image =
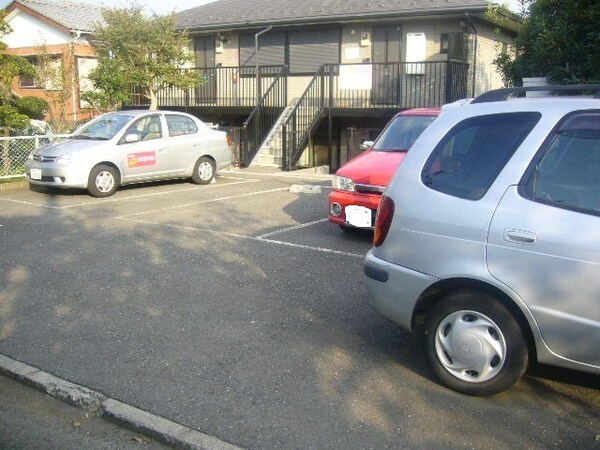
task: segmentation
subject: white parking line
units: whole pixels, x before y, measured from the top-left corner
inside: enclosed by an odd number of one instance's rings
[[[183,208],[202,204],[206,204],[221,201],[234,199],[263,194],[281,191],[289,191],[289,187],[285,187],[283,188],[279,188],[261,191],[257,191],[243,194],[199,201],[176,205],[174,206],[152,210],[145,211],[116,217],[118,219],[125,219],[129,217],[136,217],[149,214],[155,214],[161,212]],[[232,185],[233,183],[229,184]]]
[[[239,239],[248,240],[275,245],[285,246],[307,250],[352,257],[355,258],[364,258],[365,254],[358,254],[330,249],[321,247],[312,246],[262,238],[262,237],[249,236],[202,228],[182,225],[163,223],[145,220],[135,219],[130,216],[127,217],[123,216],[118,218],[118,219],[129,222],[150,225],[161,226],[189,231],[207,233]],[[308,226],[316,222],[312,222],[309,224],[302,224]],[[299,226],[292,228],[301,228],[300,224]]]
[[[251,172],[247,175],[252,176],[286,178],[292,178],[323,181],[328,181],[332,179],[334,175],[326,174],[296,174],[288,172],[269,173]],[[224,170],[219,173],[241,174],[238,171]]]
[[[50,209],[55,209],[59,210],[63,208],[58,206],[45,205],[32,202],[18,200],[5,198],[0,197],[0,201],[11,203],[19,204],[23,205],[40,207]]]
[[[157,192],[146,194],[133,195],[121,198],[113,198],[105,200],[103,203],[118,202],[133,199],[140,199],[177,193],[192,191],[194,190],[212,188],[212,189],[221,187],[252,183],[261,181],[262,180],[251,179],[253,180],[246,179],[248,180],[224,184],[213,184],[202,186],[195,186],[186,188],[160,192]],[[84,206],[97,205],[98,201],[91,201],[87,202],[74,205],[69,205],[62,208],[66,209]]]
[[[0,201],[39,207],[43,208],[61,210],[76,208],[80,207],[125,201],[133,199],[138,199],[184,192],[201,189],[214,188],[259,182],[262,180],[236,177],[220,177],[224,179],[230,179],[239,180],[241,181],[224,184],[212,184],[204,186],[196,186],[173,190],[168,191],[156,192],[146,194],[132,195],[118,198],[98,199],[70,205],[62,206],[56,206],[39,203],[0,197]]]
[[[329,220],[327,219],[321,219],[307,223],[285,228],[271,232],[258,236],[261,239],[270,236],[283,233],[308,227],[319,223],[326,222]]]

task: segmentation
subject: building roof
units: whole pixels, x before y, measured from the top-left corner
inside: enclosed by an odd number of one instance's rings
[[[428,16],[442,14],[471,12],[482,13],[488,8],[488,0],[291,0],[219,0],[214,2],[179,12],[175,16],[176,25],[178,29],[204,30],[267,25],[311,23],[351,20],[364,20],[393,17]]]
[[[103,7],[82,3],[78,3],[61,0],[16,0],[9,6],[8,10],[19,9],[35,13],[69,30],[75,30],[90,33],[92,32],[96,23],[103,21],[102,14]]]

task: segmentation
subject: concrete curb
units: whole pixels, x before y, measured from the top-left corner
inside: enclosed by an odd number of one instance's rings
[[[29,185],[27,181],[15,181],[17,182],[12,182],[0,183],[0,192],[5,191],[9,191],[23,189],[29,188]]]
[[[36,388],[54,397],[95,413],[104,418],[110,420],[160,442],[179,448],[198,450],[242,450],[241,448],[159,416],[108,397],[101,393],[62,379],[41,370],[0,354],[0,374],[4,375]]]

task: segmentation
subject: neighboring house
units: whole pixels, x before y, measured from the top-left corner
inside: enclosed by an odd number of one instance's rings
[[[97,65],[94,52],[89,42],[94,23],[102,20],[101,7],[79,3],[38,0],[16,0],[7,6],[6,22],[11,26],[12,32],[3,38],[8,47],[6,53],[23,56],[39,69],[41,65],[47,66],[43,73],[47,76],[44,81],[23,77],[13,86],[13,90],[17,95],[28,96],[37,96],[47,100],[51,108],[47,118],[56,127],[69,126],[90,118],[92,113],[80,99],[81,93],[92,88],[86,74]]]
[[[484,0],[328,0],[221,0],[175,14],[176,26],[190,34],[197,68],[205,77],[205,84],[193,91],[165,90],[158,103],[164,107],[184,109],[205,119],[242,127],[242,163],[249,164],[257,151],[261,161],[270,161],[286,168],[326,165],[333,171],[357,152],[352,137],[373,135],[396,111],[409,108],[436,106],[502,86],[502,80],[491,63],[499,49],[506,48],[519,24],[512,18],[507,18],[507,24],[500,30],[484,16],[489,4]]]

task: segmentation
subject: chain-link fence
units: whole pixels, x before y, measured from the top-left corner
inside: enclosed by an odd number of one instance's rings
[[[0,178],[7,178],[17,176],[21,176],[25,174],[24,165],[30,152],[40,147],[50,143],[64,140],[68,135],[41,135],[37,136],[28,136],[0,137]]]

